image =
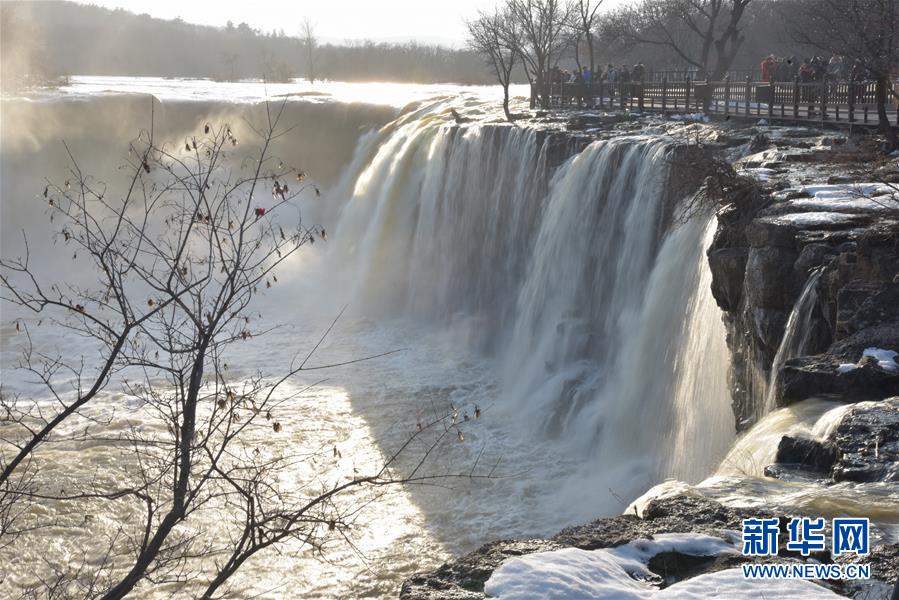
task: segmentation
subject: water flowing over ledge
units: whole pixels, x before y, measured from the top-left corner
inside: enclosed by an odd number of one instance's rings
[[[710,276],[703,252],[711,240],[712,224],[700,218],[676,227],[669,217],[677,200],[668,190],[669,156],[674,141],[664,137],[623,136],[590,144],[555,170],[548,166],[546,137],[533,128],[489,125],[452,126],[442,116],[448,108],[439,103],[406,115],[384,128],[357,156],[338,189],[346,192],[334,235],[350,242],[332,251],[329,271],[354,288],[356,301],[386,316],[410,315],[432,326],[453,330],[475,348],[495,356],[501,366],[499,413],[514,421],[519,435],[554,441],[565,455],[585,457],[565,494],[575,503],[587,488],[594,492],[591,511],[616,511],[617,501],[595,504],[596,497],[635,497],[647,486],[669,475],[695,482],[712,471],[733,440],[724,328],[710,291]]]

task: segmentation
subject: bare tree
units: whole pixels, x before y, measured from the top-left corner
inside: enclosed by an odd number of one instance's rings
[[[484,56],[488,64],[493,70],[503,90],[503,110],[509,122],[513,120],[509,107],[509,88],[512,78],[512,73],[516,65],[517,49],[520,45],[519,32],[515,21],[511,16],[508,10],[497,9],[491,13],[480,12],[475,20],[467,22],[470,47]]]
[[[507,5],[509,14],[515,21],[520,32],[520,42],[518,53],[537,88],[543,108],[549,108],[549,99],[546,88],[548,72],[569,42],[569,38],[565,34],[566,25],[570,22],[571,6],[562,0],[509,0]]]
[[[595,70],[595,58],[594,45],[595,33],[598,21],[598,11],[604,0],[578,0],[574,7],[573,13],[574,19],[574,26],[585,40],[588,47],[589,67],[592,74]]]
[[[300,35],[306,57],[306,75],[310,83],[314,83],[316,79],[316,65],[318,57],[318,50],[317,39],[315,33],[315,24],[307,17],[302,21]]]
[[[238,374],[226,364],[240,356],[239,345],[270,332],[274,327],[258,318],[258,298],[278,282],[278,271],[300,248],[327,238],[321,226],[303,224],[298,205],[300,194],[318,192],[301,171],[284,164],[272,154],[274,143],[292,130],[279,126],[284,104],[274,111],[268,106],[262,127],[246,124],[258,138],[258,148],[243,158],[236,156],[238,139],[229,124],[206,124],[202,132],[175,145],[153,139],[152,128],[132,142],[123,195],[83,172],[72,154],[70,178],[58,185],[48,182],[42,194],[56,241],[87,261],[95,278],[88,286],[45,284],[30,258],[27,237],[22,258],[1,261],[4,300],[36,316],[15,321],[26,342],[20,368],[44,388],[54,402],[48,404],[0,395],[0,546],[54,522],[19,525],[21,515],[48,503],[61,503],[88,514],[106,514],[114,503],[126,503],[132,516],[111,538],[97,537],[100,558],[58,569],[31,592],[34,597],[117,599],[154,584],[192,583],[200,598],[216,597],[250,556],[290,541],[321,550],[326,539],[348,536],[353,517],[388,485],[428,483],[446,477],[482,478],[473,468],[457,473],[430,469],[443,443],[463,438],[458,408],[435,409],[431,418],[409,425],[407,438],[380,463],[346,472],[338,467],[339,449],[327,447],[303,454],[269,452],[268,442],[286,430],[281,415],[294,408],[304,390],[286,391],[284,384],[300,374],[375,358],[371,356],[336,364],[310,363],[334,322],[308,352],[288,357],[277,375],[261,372]],[[52,435],[54,442],[114,444],[127,467],[112,482],[80,481],[66,490],[41,475],[42,452]],[[31,327],[49,327],[78,334],[100,359],[95,362],[61,349],[35,348],[31,343]],[[114,434],[109,430],[114,420],[96,404],[114,391],[134,400],[128,414],[145,425]],[[318,465],[308,481],[292,482],[291,469],[298,463]],[[221,532],[205,532],[196,519],[214,510]]]
[[[740,23],[751,0],[643,0],[638,3],[624,7],[615,13],[609,21],[608,34],[626,45],[651,45],[669,48],[684,62],[697,69],[699,76],[707,76],[717,80],[725,75],[745,39],[741,32]]]
[[[896,0],[798,0],[783,7],[793,35],[799,42],[828,53],[841,55],[852,61],[858,61],[876,82],[876,99],[880,129],[890,140],[894,148],[898,143],[886,112],[886,105],[891,88],[889,79],[899,63],[899,6]]]

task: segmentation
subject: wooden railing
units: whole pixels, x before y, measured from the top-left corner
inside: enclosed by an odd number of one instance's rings
[[[797,79],[791,82],[758,82],[748,77],[738,81],[725,80],[714,82],[685,80],[681,81],[637,82],[552,83],[545,87],[551,108],[619,108],[640,111],[644,110],[688,113],[697,112],[714,113],[742,117],[862,123],[875,123],[877,119],[877,96],[876,83],[872,81],[837,81],[801,82]],[[899,126],[899,113],[892,99],[899,97],[899,82],[890,82],[895,95],[888,88],[884,93],[886,108],[892,122]],[[536,86],[532,86],[532,103],[540,105]]]

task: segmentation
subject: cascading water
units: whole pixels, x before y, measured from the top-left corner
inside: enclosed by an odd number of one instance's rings
[[[330,258],[344,267],[345,284],[355,286],[356,299],[380,314],[414,316],[431,324],[474,335],[478,349],[488,349],[501,366],[501,398],[496,407],[523,437],[553,440],[568,455],[584,457],[574,496],[582,496],[585,484],[607,499],[613,486],[617,495],[636,497],[646,486],[668,475],[696,481],[715,467],[733,438],[724,329],[711,295],[704,251],[712,231],[709,222],[697,220],[669,230],[672,200],[666,192],[670,140],[660,137],[624,137],[594,142],[549,176],[544,147],[534,129],[495,125],[451,126],[444,115],[450,108],[440,103],[405,115],[381,131],[366,160],[357,158],[343,185],[347,195],[334,236],[347,242]],[[614,512],[621,507],[609,502],[585,513]]]
[[[783,337],[779,345],[773,361],[767,388],[763,412],[762,416],[772,411],[775,407],[780,372],[787,360],[807,353],[812,331],[811,325],[812,314],[818,300],[817,285],[823,269],[819,268],[812,271],[805,283],[802,290],[793,307],[786,323]]]
[[[435,115],[433,106],[404,116],[385,128],[369,148],[368,160],[358,162],[358,170],[350,170],[340,189],[349,199],[341,211],[336,234],[347,243],[337,249],[336,261],[348,266],[346,283],[364,298],[368,309],[393,311],[400,306],[404,313],[459,326],[461,318],[479,332],[480,341],[487,342],[504,330],[511,318],[516,292],[523,273],[546,184],[545,153],[539,152],[534,129],[509,127],[445,127],[445,117]]]

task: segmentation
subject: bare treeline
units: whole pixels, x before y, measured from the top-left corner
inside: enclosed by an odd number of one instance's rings
[[[316,43],[313,22],[285,23],[286,31],[260,32],[243,23],[234,23],[222,28],[197,25],[177,20],[164,20],[124,11],[64,2],[3,2],[0,6],[2,25],[3,88],[10,89],[16,84],[68,75],[103,75],[185,77],[209,77],[224,80],[265,77],[270,80],[282,81],[295,77],[348,81],[449,82],[484,84],[493,82],[476,53],[466,49],[454,49],[427,43],[382,43],[370,41],[351,41],[338,45]]]
[[[488,12],[483,12],[469,22],[470,46],[485,57],[500,84],[507,88],[509,77],[502,74],[508,61],[517,62],[537,90],[544,90],[548,73],[559,67],[572,68],[577,73],[587,66],[593,82],[605,75],[602,65],[645,63],[646,71],[678,71],[694,78],[719,80],[735,70],[748,71],[758,67],[761,58],[770,54],[803,56],[835,54],[863,65],[869,78],[884,83],[897,64],[895,41],[899,10],[896,0],[707,0],[636,0],[606,11],[602,0],[507,0]]]

